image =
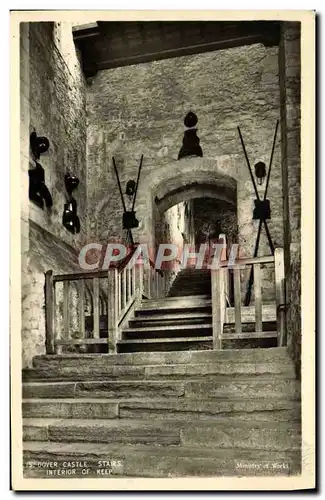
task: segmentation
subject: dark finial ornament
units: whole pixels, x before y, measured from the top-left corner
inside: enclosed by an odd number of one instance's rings
[[[197,124],[198,120],[196,114],[191,111],[185,116],[184,123],[187,128],[191,128],[195,126]]]
[[[73,174],[69,172],[65,174],[65,185],[68,196],[67,203],[64,204],[64,208],[62,220],[62,223],[67,230],[73,234],[76,234],[80,232],[80,220],[77,214],[77,201],[73,198],[72,193],[79,185],[79,181],[78,177]]]
[[[186,116],[184,120],[184,124],[187,129],[184,133],[183,144],[179,152],[178,156],[178,160],[184,157],[191,156],[197,156],[202,157],[203,155],[202,149],[200,145],[200,140],[197,135],[197,130],[195,127],[198,121],[196,114],[194,112],[190,111]]]

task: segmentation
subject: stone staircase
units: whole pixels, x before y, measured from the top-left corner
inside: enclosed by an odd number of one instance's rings
[[[211,296],[211,274],[209,269],[196,269],[192,267],[188,267],[179,271],[169,291],[168,296],[173,297],[185,296],[198,295],[207,295]]]
[[[183,350],[208,350],[213,348],[212,326],[211,275],[209,270],[205,269],[186,268],[180,271],[174,281],[167,297],[142,301],[141,307],[135,310],[133,318],[129,320],[127,327],[122,329],[122,337],[117,346],[119,353]],[[263,338],[254,338],[255,322],[255,308],[251,307],[242,307],[242,332],[239,336],[235,334],[235,323],[234,308],[226,308],[229,312],[224,326],[223,347],[228,348],[244,348],[277,347],[277,336],[275,308],[271,306],[264,306]],[[103,336],[107,336],[107,330],[103,332]]]
[[[24,460],[26,477],[83,477],[83,470],[88,470],[88,477],[150,477],[292,475],[300,472],[300,387],[295,378],[293,365],[285,348],[212,351],[139,352],[113,355],[55,355],[34,357],[34,368],[23,371],[23,414]]]
[[[118,343],[118,352],[153,351],[160,351],[212,349],[212,318],[211,297],[207,295],[191,295],[182,297],[167,297],[163,299],[144,300],[140,308],[135,311],[133,319],[129,320],[128,327],[123,329],[122,338]]]

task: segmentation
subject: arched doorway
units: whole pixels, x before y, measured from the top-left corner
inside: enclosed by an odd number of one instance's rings
[[[200,158],[188,158],[167,165],[162,168],[158,179],[157,176],[148,179],[151,190],[151,209],[152,217],[151,224],[152,244],[156,249],[161,240],[162,235],[159,230],[164,214],[172,207],[187,202],[187,211],[192,203],[190,200],[196,199],[207,198],[212,199],[219,203],[217,210],[218,212],[223,205],[233,212],[235,217],[235,213],[237,209],[237,187],[236,170],[231,162],[227,161],[216,160]]]

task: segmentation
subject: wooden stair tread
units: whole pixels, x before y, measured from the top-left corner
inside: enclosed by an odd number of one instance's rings
[[[179,325],[161,326],[145,327],[141,327],[127,328],[123,329],[123,333],[135,332],[141,332],[160,331],[181,330],[190,330],[195,329],[195,330],[203,328],[204,329],[208,328],[212,328],[212,324],[201,324],[199,325],[196,324],[192,325]]]
[[[212,334],[211,336],[191,337],[186,337],[166,338],[162,338],[140,339],[135,339],[119,340],[118,343],[119,345],[124,344],[133,344],[138,343],[136,344],[151,343],[173,343],[196,342],[201,342],[208,341],[212,342]]]
[[[178,313],[176,312],[171,314],[157,315],[143,315],[140,317],[136,317],[131,319],[130,321],[132,322],[137,321],[137,322],[142,321],[160,321],[171,320],[194,319],[207,318],[211,318],[212,312],[206,312],[182,313]]]
[[[159,302],[172,301],[170,302],[175,301],[183,299],[191,299],[189,300],[198,299],[210,299],[211,301],[211,295],[207,294],[198,294],[196,295],[186,295],[174,297],[165,297],[158,299],[148,299],[143,302],[142,305],[154,302],[155,303]]]

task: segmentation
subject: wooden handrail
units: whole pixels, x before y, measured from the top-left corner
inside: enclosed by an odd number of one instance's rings
[[[130,261],[136,250],[138,244],[136,244],[132,250],[121,262],[117,263],[112,263],[108,270],[102,270],[86,271],[76,272],[65,274],[53,275],[53,282],[73,281],[77,280],[97,278],[107,278],[107,272],[111,269],[118,269],[119,273],[123,271]],[[162,276],[164,275],[163,271],[159,269],[155,269],[155,264],[149,257],[148,261],[151,267],[158,273]]]
[[[107,271],[103,271],[101,270],[99,271],[90,271],[73,273],[57,275],[53,275],[53,282],[70,281],[85,279],[99,278],[103,278],[107,276]]]
[[[261,257],[242,259],[238,259],[233,262],[229,262],[229,260],[223,261],[220,262],[219,267],[228,267],[232,269],[232,268],[240,266],[251,265],[259,263],[259,264],[263,264],[274,263],[274,256],[270,255],[272,256],[267,256]]]

